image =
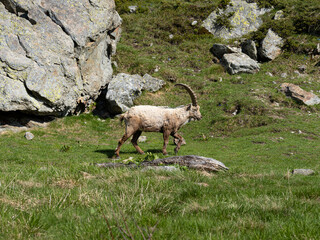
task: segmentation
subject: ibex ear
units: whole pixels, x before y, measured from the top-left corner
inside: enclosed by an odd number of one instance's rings
[[[190,103],[187,107],[187,111],[189,111],[191,109],[191,105]]]

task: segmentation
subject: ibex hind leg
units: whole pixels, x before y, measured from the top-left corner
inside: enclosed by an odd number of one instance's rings
[[[142,131],[139,130],[137,131],[133,134],[133,138],[132,138],[131,142],[135,148],[140,154],[144,154],[144,153],[138,145],[137,140],[138,142],[138,139],[140,136],[142,132]]]
[[[179,140],[175,149],[174,148],[175,154],[177,154],[180,148],[183,141],[183,140],[182,136],[177,133],[173,133],[170,135],[174,137],[174,138]]]
[[[167,150],[166,150],[169,140],[170,133],[169,131],[165,131],[163,132],[163,136],[164,142],[162,151],[163,153],[163,155],[168,155]]]

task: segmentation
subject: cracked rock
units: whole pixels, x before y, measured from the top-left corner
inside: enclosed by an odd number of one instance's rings
[[[48,0],[44,1],[32,0],[2,0],[0,4],[0,23],[1,28],[0,35],[0,111],[21,111],[29,114],[62,116],[74,113],[80,98],[87,100],[97,98],[102,88],[112,80],[111,56],[115,51],[116,43],[119,39],[121,19],[115,9],[114,0],[99,1],[95,0],[72,0],[68,1],[62,0]]]

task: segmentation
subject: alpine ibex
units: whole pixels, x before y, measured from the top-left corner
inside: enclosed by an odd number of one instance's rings
[[[167,147],[170,135],[179,140],[175,149],[176,155],[180,148],[183,138],[178,133],[179,128],[192,120],[201,120],[200,106],[198,105],[196,96],[190,87],[184,84],[177,84],[174,86],[182,86],[187,90],[193,103],[185,106],[180,106],[176,108],[172,108],[160,106],[141,105],[130,108],[127,112],[121,115],[120,120],[125,122],[125,133],[118,143],[115,153],[116,157],[119,157],[120,149],[124,142],[133,135],[131,142],[136,149],[140,154],[144,153],[138,145],[137,141],[142,132],[159,132],[163,133],[164,144],[162,151],[164,155],[167,155]]]

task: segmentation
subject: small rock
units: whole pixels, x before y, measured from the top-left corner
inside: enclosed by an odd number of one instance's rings
[[[283,78],[287,78],[288,74],[287,76],[287,73],[282,73],[281,76]]]
[[[34,137],[34,135],[30,132],[26,132],[24,136],[27,140],[32,140]]]
[[[307,67],[305,66],[307,65],[300,65],[298,68],[298,69],[300,73],[304,73],[305,72]]]
[[[292,169],[292,174],[295,175],[306,175],[304,176],[313,175],[315,172],[311,169],[294,169],[293,171]]]
[[[169,39],[171,39],[175,36],[172,34],[171,34],[169,35]]]
[[[278,10],[280,11],[277,11],[274,17],[274,20],[278,20],[284,18],[284,12],[282,10]]]
[[[139,143],[142,143],[147,141],[147,137],[145,136],[140,136],[138,140]]]
[[[138,7],[139,6],[130,6],[128,7],[130,12],[131,13],[135,13],[137,11]]]
[[[273,74],[270,72],[268,72],[265,74],[271,77],[273,77]]]
[[[299,76],[301,76],[300,72],[298,70],[294,70],[294,73]]]
[[[155,67],[154,72],[158,72],[160,69],[159,65],[158,67],[157,65],[156,68]]]
[[[191,25],[193,26],[197,25],[198,21],[196,21],[196,20],[192,22]]]

